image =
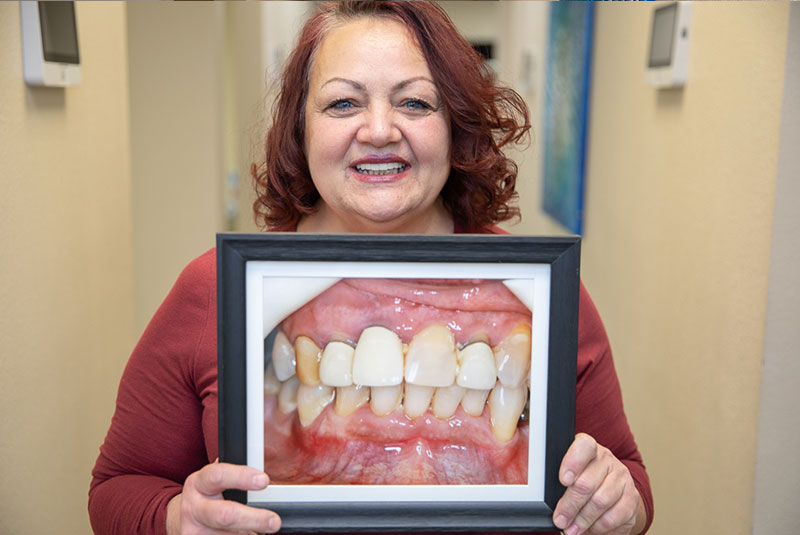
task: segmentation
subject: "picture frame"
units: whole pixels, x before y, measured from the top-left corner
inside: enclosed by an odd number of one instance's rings
[[[306,292],[305,300],[337,280],[403,282],[437,280],[452,285],[502,282],[532,312],[529,390],[526,430],[526,472],[522,482],[474,484],[330,484],[326,483],[272,484],[264,491],[227,490],[224,498],[272,510],[282,516],[282,532],[448,532],[557,530],[552,522],[553,509],[565,490],[558,480],[559,465],[574,436],[580,247],[580,237],[536,237],[501,235],[324,235],[278,232],[261,234],[217,234],[219,418],[219,461],[265,469],[264,445],[278,441],[265,430],[265,367],[269,361],[264,341],[272,323],[281,321],[297,305],[282,306],[287,295]]]

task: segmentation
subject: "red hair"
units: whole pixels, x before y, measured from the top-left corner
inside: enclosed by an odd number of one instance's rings
[[[257,196],[254,206],[255,216],[265,227],[277,230],[294,229],[302,216],[315,213],[315,205],[320,197],[311,179],[304,147],[304,112],[313,57],[322,39],[335,25],[363,17],[387,17],[402,23],[414,36],[426,60],[449,117],[451,129],[451,172],[440,195],[458,227],[468,231],[478,231],[490,225],[519,215],[519,209],[510,203],[515,199],[517,165],[500,151],[507,144],[524,142],[530,129],[528,109],[523,99],[512,89],[499,86],[491,69],[460,33],[444,11],[434,2],[388,1],[345,1],[325,3],[305,24],[283,71],[280,90],[272,111],[272,126],[267,133],[264,162],[259,166],[253,163],[252,170]]]

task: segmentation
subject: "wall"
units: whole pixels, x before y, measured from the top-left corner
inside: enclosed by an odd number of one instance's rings
[[[471,42],[497,42],[499,37],[502,33],[502,24],[500,16],[500,3],[482,1],[476,2],[452,1],[439,1],[438,4],[445,10],[464,36]]]
[[[800,143],[800,68],[800,4],[791,4],[781,126],[781,136],[774,210],[766,321],[755,485],[753,535],[768,535],[778,533],[792,533],[800,523],[800,509],[796,506],[800,495],[800,460],[796,454],[800,449],[800,416],[797,387],[800,382],[800,362],[796,335],[800,306],[800,215],[796,203],[800,197],[800,155],[797,150]]]
[[[238,176],[238,189],[228,189],[225,199],[228,210],[226,230],[257,232],[252,214],[252,204],[253,198],[250,174],[250,164],[256,160],[257,150],[263,137],[264,127],[263,123],[266,116],[264,60],[261,55],[262,32],[261,12],[264,7],[261,2],[232,2],[224,4],[226,25],[224,68],[225,72],[225,122],[224,135],[226,176]]]
[[[583,276],[603,315],[612,340],[629,415],[653,479],[658,514],[652,533],[748,534],[752,518],[760,532],[781,532],[778,515],[793,512],[792,471],[764,463],[779,456],[769,446],[782,421],[770,408],[798,405],[784,378],[794,347],[787,336],[797,303],[786,288],[792,258],[789,176],[797,175],[778,153],[789,6],[785,4],[695,4],[689,85],[682,91],[655,91],[643,83],[651,4],[598,4]],[[260,143],[263,52],[226,67],[223,55],[236,56],[253,46],[247,35],[224,38],[224,27],[253,30],[252,5],[197,4],[176,14],[174,5],[77,4],[84,68],[84,84],[67,90],[26,88],[22,81],[17,3],[0,3],[0,238],[4,252],[0,260],[0,436],[1,472],[0,533],[87,532],[86,499],[90,470],[110,420],[119,375],[138,333],[187,260],[213,244],[213,233],[222,228],[222,180],[230,162],[248,158],[225,153],[223,137],[233,131],[243,144]],[[507,31],[500,46],[502,75],[518,82],[521,60],[511,45],[530,50],[539,82],[545,57],[546,3],[499,3]],[[538,210],[540,135],[534,135],[533,147],[521,156],[520,186],[524,218],[516,232],[554,233],[561,229]],[[762,353],[766,354],[762,425],[754,517],[752,510]],[[541,123],[541,94],[535,85],[526,91],[535,124]],[[774,488],[787,488],[789,502],[774,502]],[[223,122],[222,109],[236,109],[237,121]],[[130,87],[127,66],[127,31],[130,35]],[[138,235],[134,268],[133,220]],[[237,85],[245,77],[259,87]],[[225,89],[226,77],[238,80]]]
[[[0,405],[0,481],[0,534],[88,533],[87,494],[92,468],[112,414],[118,381],[133,342],[133,280],[131,239],[129,127],[125,13],[124,4],[77,4],[77,19],[84,82],[73,88],[30,88],[23,82],[19,6],[15,1],[0,3],[0,212]]]
[[[582,275],[607,325],[623,389],[626,409],[651,475],[656,502],[656,523],[651,533],[745,534],[751,529],[755,453],[768,277],[789,5],[785,4],[694,3],[689,80],[684,90],[656,90],[643,83],[652,5],[647,3],[597,3],[590,120]],[[530,199],[523,198],[524,219],[515,232],[548,233],[554,226]],[[537,195],[541,185],[538,168],[526,162],[521,172],[522,190]],[[541,46],[541,38],[527,34],[518,22],[516,46]],[[536,7],[510,2],[507,21],[523,20],[523,13]]]
[[[231,108],[234,114],[228,135],[237,139],[234,165],[238,170],[241,185],[238,197],[239,212],[232,228],[237,231],[258,232],[259,228],[253,216],[253,203],[256,199],[249,167],[254,162],[263,161],[265,135],[271,121],[270,113],[273,100],[279,89],[278,77],[287,56],[294,46],[297,36],[307,14],[315,8],[316,2],[294,2],[276,1],[252,3],[226,3],[228,21],[230,53],[226,58],[226,65],[232,77],[231,89],[236,103]]]
[[[129,42],[134,265],[135,272],[136,332],[140,334],[182,269],[190,260],[214,245],[216,232],[223,230],[223,190],[224,168],[223,137],[223,66],[225,19],[225,6],[217,3],[200,3],[187,6],[180,3],[132,2],[127,4],[127,27]]]
[[[520,147],[507,149],[507,154],[520,166],[516,189],[519,195],[519,206],[523,216],[521,221],[514,220],[504,223],[503,227],[515,233],[549,235],[569,234],[566,230],[544,213],[541,209],[541,199],[544,144],[543,126],[544,122],[544,81],[546,72],[547,44],[549,21],[549,6],[547,2],[500,2],[501,16],[505,29],[500,38],[500,69],[498,75],[502,82],[518,91],[528,104],[532,126],[528,144]]]

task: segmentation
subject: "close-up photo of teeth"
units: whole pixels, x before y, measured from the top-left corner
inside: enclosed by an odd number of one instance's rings
[[[264,340],[264,466],[274,484],[452,485],[527,484],[531,355],[531,310],[503,280],[341,279],[298,307],[269,331]]]

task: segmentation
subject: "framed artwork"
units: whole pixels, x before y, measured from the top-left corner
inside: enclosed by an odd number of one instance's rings
[[[226,491],[225,498],[278,512],[285,532],[467,531],[522,531],[554,529],[551,513],[564,490],[558,481],[558,467],[574,435],[580,240],[576,237],[543,238],[487,235],[414,236],[406,235],[319,235],[295,233],[217,236],[220,460],[266,470],[272,483],[265,491]]]
[[[550,20],[545,85],[543,209],[572,233],[581,234],[583,230],[584,187],[588,109],[591,66],[593,15],[593,2],[552,2],[550,6]]]

